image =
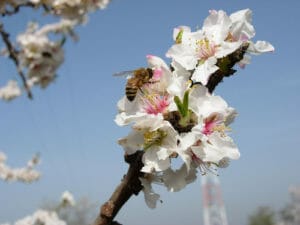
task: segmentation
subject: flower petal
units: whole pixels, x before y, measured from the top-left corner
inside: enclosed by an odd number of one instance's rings
[[[144,178],[139,178],[144,188],[143,189],[145,201],[148,207],[152,209],[155,208],[156,208],[157,201],[160,199],[160,195],[154,192],[151,185],[151,182],[148,182],[150,181]]]
[[[202,64],[198,66],[193,74],[191,79],[195,82],[200,82],[204,85],[206,85],[209,79],[210,75],[219,69],[215,64],[216,64],[217,60],[215,57],[210,57]]]
[[[255,55],[258,55],[262,53],[269,52],[273,52],[275,50],[273,46],[268,42],[264,41],[257,41],[254,45],[251,41],[249,46],[249,48],[248,46],[247,52]]]

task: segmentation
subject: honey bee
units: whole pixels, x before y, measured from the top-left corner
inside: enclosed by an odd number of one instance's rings
[[[129,71],[124,71],[113,75],[116,76],[132,76],[128,78],[126,86],[125,91],[126,96],[129,101],[133,101],[135,98],[137,94],[138,90],[139,90],[142,92],[141,88],[146,84],[148,83],[152,83],[151,79],[153,75],[153,73],[152,69],[148,68],[140,68],[135,70]]]

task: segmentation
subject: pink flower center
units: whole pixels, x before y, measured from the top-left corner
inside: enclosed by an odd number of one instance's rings
[[[210,122],[206,122],[202,131],[202,133],[206,135],[211,135],[209,134],[213,133],[213,128],[215,127],[216,123],[215,121],[208,121]]]
[[[144,110],[149,114],[154,114],[156,115],[160,113],[164,113],[169,105],[170,104],[168,96],[163,96],[156,94],[151,94],[153,95],[149,95],[145,96],[144,102],[145,104]]]
[[[226,128],[224,124],[223,125],[223,120],[221,116],[222,115],[216,114],[218,113],[214,113],[212,114],[204,120],[204,126],[202,132],[203,134],[208,135],[212,134],[215,131],[220,131],[220,132],[225,130]]]
[[[217,50],[217,44],[216,46],[213,42],[206,39],[200,39],[202,40],[197,40],[196,45],[197,43],[197,47],[196,50],[198,54],[198,57],[202,60],[206,60],[212,56],[214,56]]]

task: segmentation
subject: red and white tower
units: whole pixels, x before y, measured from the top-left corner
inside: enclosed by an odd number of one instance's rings
[[[225,207],[223,203],[220,184],[219,179],[217,175],[211,173],[207,173],[207,174],[202,176],[202,181],[203,203],[203,207],[204,225],[228,225],[225,209]]]

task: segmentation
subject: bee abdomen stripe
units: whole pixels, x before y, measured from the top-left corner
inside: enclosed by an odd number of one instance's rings
[[[137,91],[137,89],[127,88],[126,89],[126,93],[136,93]]]

